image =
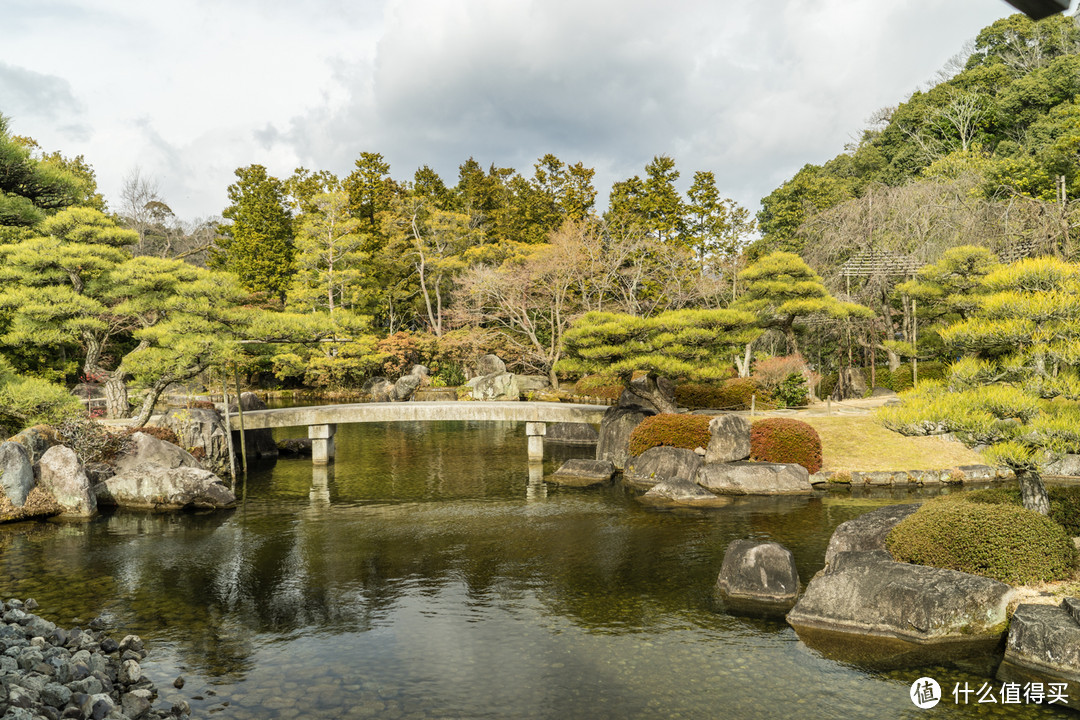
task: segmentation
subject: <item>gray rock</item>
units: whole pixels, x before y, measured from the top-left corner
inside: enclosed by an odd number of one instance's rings
[[[410,374],[400,377],[394,385],[390,395],[391,401],[398,402],[402,402],[410,400],[415,392],[423,384],[423,376]]]
[[[710,440],[706,450],[705,463],[726,463],[744,460],[750,457],[751,450],[750,439],[751,424],[741,416],[729,413],[714,417],[709,421]]]
[[[1057,477],[1080,477],[1080,455],[1074,454],[1066,454],[1044,466],[1043,471],[1043,475]]]
[[[148,690],[144,689],[136,689],[121,696],[121,705],[123,713],[132,720],[139,720],[147,715],[152,707],[153,697],[152,693]]]
[[[613,407],[608,409],[602,419],[596,451],[596,460],[610,460],[617,469],[622,470],[630,456],[628,450],[630,434],[645,418],[656,414],[654,411],[637,407]]]
[[[472,397],[476,400],[498,401],[503,400],[520,400],[520,389],[513,374],[505,373],[486,375],[472,380],[468,383],[472,386]]]
[[[741,612],[787,612],[795,604],[799,590],[799,578],[792,552],[777,543],[739,539],[731,542],[726,549],[722,566],[717,581],[717,588],[731,610]]]
[[[60,709],[64,708],[71,699],[72,693],[68,688],[56,682],[46,684],[40,694],[42,702],[52,707]]]
[[[385,377],[375,377],[368,380],[363,384],[362,389],[365,392],[370,393],[372,402],[390,402],[394,386]]]
[[[1006,609],[1016,592],[1004,583],[956,571],[894,562],[882,551],[838,553],[832,566],[814,577],[786,619],[805,643],[834,658],[894,667],[938,662],[991,652],[999,645],[1008,623]]]
[[[26,498],[34,484],[34,477],[33,466],[26,448],[21,444],[13,442],[1,442],[0,447],[0,482],[4,493],[15,507],[22,507],[25,503]]]
[[[128,450],[117,458],[114,464],[114,474],[129,473],[140,471],[143,467],[155,467],[168,468],[187,467],[203,469],[202,464],[190,453],[174,444],[138,431],[131,436]]]
[[[228,447],[227,429],[222,418],[216,409],[206,408],[170,408],[158,424],[173,430],[177,435],[181,446],[191,452],[200,449],[203,456],[199,458],[204,468],[213,472],[224,473],[229,472],[230,462]]]
[[[141,667],[137,661],[133,660],[127,660],[122,662],[118,671],[117,678],[120,683],[127,685],[137,683],[142,677],[142,672]]]
[[[477,365],[477,377],[502,374],[506,373],[506,365],[500,358],[492,354],[488,354],[479,359]]]
[[[701,486],[715,493],[722,494],[780,495],[811,494],[813,490],[807,470],[799,464],[765,463],[740,461],[731,463],[719,464],[704,463],[693,479]]]
[[[545,437],[545,443],[556,443],[574,446],[595,446],[599,438],[598,432],[592,425],[585,423],[568,423],[562,422],[549,424]]]
[[[31,464],[36,465],[47,450],[52,447],[61,444],[56,430],[50,426],[44,425],[39,425],[25,429],[11,437],[8,441],[20,444],[26,449]]]
[[[651,487],[666,479],[680,478],[692,481],[703,462],[703,458],[692,450],[663,446],[650,448],[638,456],[628,458],[624,470],[624,480],[630,484],[639,487]]]
[[[727,505],[733,501],[730,497],[720,497],[704,489],[692,481],[684,477],[663,478],[654,485],[645,493],[639,497],[639,501],[649,504],[675,505],[691,507],[713,507]]]
[[[208,471],[190,467],[164,468],[145,466],[136,472],[119,474],[95,487],[98,500],[103,504],[145,509],[224,508],[234,506],[237,498],[222,482],[218,476]]]
[[[522,393],[533,392],[546,389],[551,386],[548,378],[538,375],[515,375],[515,379],[519,388]]]
[[[94,515],[97,511],[97,501],[81,463],[73,450],[59,445],[51,448],[43,455],[39,463],[39,486],[51,492],[57,502],[63,510],[63,515],[87,517]]]
[[[833,533],[825,554],[825,565],[831,566],[837,554],[843,552],[879,550],[885,550],[885,541],[889,533],[896,525],[919,508],[919,504],[892,505],[868,512],[858,517],[840,524]]]
[[[556,472],[547,478],[551,482],[562,485],[577,487],[586,487],[610,483],[615,473],[615,467],[608,461],[581,459],[573,459],[565,461]]]
[[[249,459],[258,460],[268,460],[278,457],[278,448],[273,436],[272,429],[267,429],[244,430],[244,448]],[[239,406],[244,412],[265,410],[269,407],[253,392],[245,392],[240,394]],[[241,450],[240,430],[233,431],[234,451],[239,454]],[[230,412],[233,417],[237,415],[237,404],[233,402],[230,406]]]
[[[998,670],[997,676],[999,680],[1019,682],[1066,683],[1068,703],[1074,709],[1080,705],[1080,625],[1069,608],[1075,607],[1076,599],[1067,599],[1059,606],[1021,603],[1013,615],[1009,629],[1004,660]]]
[[[90,694],[83,703],[81,708],[84,717],[88,720],[102,720],[113,711],[116,706],[115,702],[108,694],[102,693]]]

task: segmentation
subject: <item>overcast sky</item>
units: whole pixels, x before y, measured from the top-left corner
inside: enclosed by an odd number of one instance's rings
[[[924,84],[983,27],[1014,11],[1002,0],[481,0],[132,0],[4,0],[0,9],[0,112],[13,119],[13,130],[65,155],[83,154],[96,170],[101,189],[115,206],[123,179],[135,166],[159,181],[162,197],[185,220],[221,214],[235,168],[259,162],[284,179],[297,165],[347,175],[361,151],[381,152],[396,179],[409,180],[417,167],[428,163],[451,185],[467,157],[532,174],[533,162],[547,152],[597,169],[595,185],[604,198],[612,182],[638,174],[657,153],[674,157],[685,189],[695,170],[713,170],[723,194],[756,211],[760,199],[807,162],[823,163],[856,137],[877,108],[898,103]]]

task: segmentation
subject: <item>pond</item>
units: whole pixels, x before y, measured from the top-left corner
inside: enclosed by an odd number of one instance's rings
[[[157,683],[163,698],[188,698],[196,718],[738,718],[1071,717],[1067,711],[1029,706],[955,705],[950,692],[957,682],[977,688],[992,679],[978,672],[938,667],[878,673],[834,662],[803,646],[785,622],[734,617],[723,612],[712,592],[726,545],[735,538],[768,538],[791,548],[804,581],[819,569],[834,526],[884,503],[917,500],[911,493],[874,497],[750,498],[708,512],[646,509],[622,489],[565,490],[529,480],[523,425],[504,423],[401,424],[340,426],[335,464],[321,472],[305,459],[285,459],[250,472],[236,511],[208,515],[117,513],[86,523],[26,523],[0,528],[0,590],[4,597],[37,598],[44,617],[69,627],[104,614],[117,637],[137,632],[152,648],[143,669]],[[913,680],[925,675],[938,679],[948,697],[933,710],[917,710],[907,695]],[[591,453],[548,447],[547,473],[569,455]],[[180,691],[170,683],[179,674],[187,681]]]

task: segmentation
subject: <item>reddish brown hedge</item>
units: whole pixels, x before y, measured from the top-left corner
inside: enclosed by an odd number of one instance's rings
[[[617,400],[625,389],[625,385],[619,379],[597,375],[588,375],[579,379],[575,385],[575,393],[579,395]]]
[[[812,426],[802,421],[783,418],[767,418],[753,423],[751,427],[751,459],[759,461],[785,463],[796,463],[804,466],[811,474],[820,470],[822,463],[822,451],[820,438]]]
[[[633,456],[639,455],[650,448],[660,446],[668,446],[693,450],[699,447],[707,447],[710,439],[709,424],[711,418],[706,415],[674,414],[659,414],[644,419],[632,432],[629,441],[629,453]]]

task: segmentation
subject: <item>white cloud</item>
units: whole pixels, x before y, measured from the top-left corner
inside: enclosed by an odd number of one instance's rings
[[[548,152],[597,168],[596,186],[604,195],[612,182],[640,172],[655,153],[672,154],[688,183],[695,169],[715,170],[723,192],[750,207],[804,163],[824,161],[841,150],[876,108],[902,100],[984,26],[1012,11],[1000,0],[901,0],[882,5],[861,0],[780,0],[770,3],[678,0],[662,5],[646,0],[387,0],[376,2],[251,0],[143,3],[109,0],[90,3],[17,0],[5,13],[5,41],[0,47],[0,112],[13,115],[19,132],[36,136],[46,148],[87,155],[107,195],[116,195],[124,175],[135,165],[160,178],[163,193],[179,215],[193,217],[221,212],[234,168],[258,162],[283,176],[300,164],[346,174],[361,151],[382,152],[398,179],[409,179],[416,167],[429,163],[451,184],[466,157],[530,172],[536,158]]]

